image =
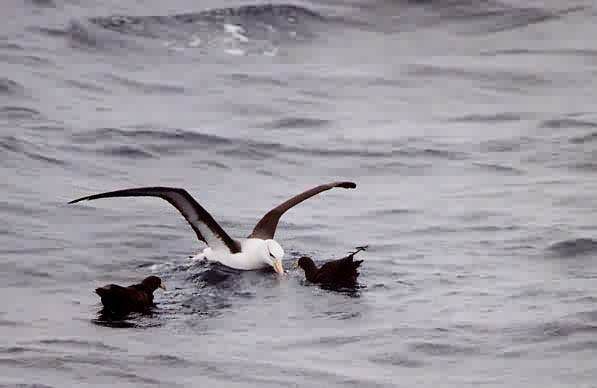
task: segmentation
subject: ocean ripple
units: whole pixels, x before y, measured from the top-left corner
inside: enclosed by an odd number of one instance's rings
[[[566,240],[552,244],[549,249],[556,254],[562,257],[574,257],[576,256],[597,253],[597,240],[592,239],[588,238],[578,238],[574,239]]]

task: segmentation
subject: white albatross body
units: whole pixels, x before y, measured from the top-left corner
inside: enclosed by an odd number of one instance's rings
[[[229,267],[242,270],[255,270],[270,266],[278,273],[284,273],[282,262],[284,251],[280,245],[273,239],[280,217],[289,209],[309,198],[322,192],[336,187],[356,189],[356,184],[352,182],[333,182],[321,185],[305,191],[293,197],[274,208],[264,215],[247,238],[237,240],[230,237],[206,210],[184,189],[169,187],[142,187],[112,191],[83,197],[69,202],[70,204],[86,200],[105,198],[147,196],[162,198],[171,204],[180,212],[190,225],[199,239],[209,246],[193,258],[217,262]]]
[[[241,245],[241,252],[237,253],[232,253],[228,250],[223,249],[217,250],[207,247],[200,253],[194,256],[192,260],[201,260],[205,259],[212,262],[218,262],[229,267],[242,270],[255,270],[265,268],[269,266],[268,262],[268,258],[270,254],[270,250],[279,249],[274,256],[280,258],[284,256],[284,252],[281,246],[274,240],[266,240],[254,238],[248,238],[240,241]]]

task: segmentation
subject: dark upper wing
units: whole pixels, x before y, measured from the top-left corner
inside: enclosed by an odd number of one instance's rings
[[[225,247],[233,253],[240,253],[240,244],[229,236],[205,209],[199,204],[194,199],[186,190],[178,188],[164,187],[142,187],[102,193],[83,197],[69,202],[70,204],[85,200],[91,200],[103,198],[120,197],[148,196],[161,198],[167,201],[175,207],[183,216],[191,226],[199,239],[203,241],[213,249]]]
[[[271,210],[258,222],[250,236],[250,238],[273,239],[279,219],[285,212],[301,202],[324,191],[337,187],[346,188],[356,188],[356,184],[352,182],[335,182],[315,187],[293,197]]]

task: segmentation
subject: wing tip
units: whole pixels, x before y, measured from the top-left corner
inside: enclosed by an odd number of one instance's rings
[[[83,198],[79,198],[74,200],[69,201],[67,204],[72,204],[82,201],[86,199],[84,196]]]
[[[339,182],[334,185],[337,187],[339,187],[347,189],[354,189],[357,187],[356,183],[349,181],[345,181],[343,182]]]

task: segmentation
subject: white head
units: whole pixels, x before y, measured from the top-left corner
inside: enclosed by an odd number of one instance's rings
[[[277,242],[272,239],[267,239],[265,243],[267,251],[267,264],[271,265],[277,273],[281,274],[285,273],[282,264],[282,259],[284,255],[284,251],[282,247]]]

